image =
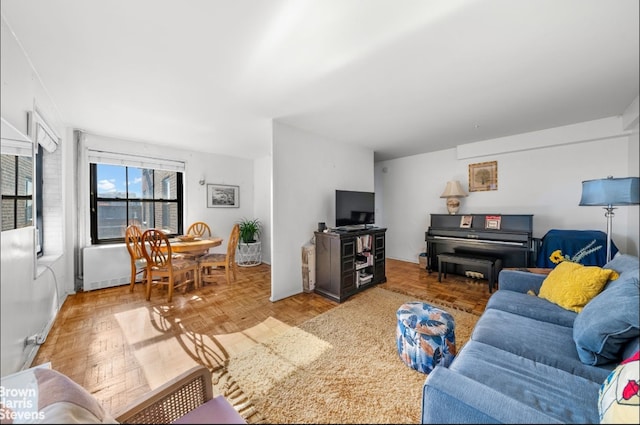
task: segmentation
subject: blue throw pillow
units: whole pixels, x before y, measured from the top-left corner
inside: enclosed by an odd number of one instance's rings
[[[573,335],[579,357],[582,362],[589,365],[597,365],[621,361],[623,351],[627,343],[640,335],[640,315],[638,310],[640,303],[640,291],[638,275],[638,269],[621,273],[620,277],[614,281],[610,282],[604,290],[589,302],[577,316],[574,322]]]
[[[610,261],[603,266],[603,268],[611,269],[615,270],[620,274],[624,273],[628,271],[636,271],[636,275],[640,265],[640,259],[639,257],[626,254],[621,254],[619,253]]]

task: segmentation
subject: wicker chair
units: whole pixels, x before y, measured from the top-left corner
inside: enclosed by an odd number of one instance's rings
[[[24,402],[24,396],[19,395],[35,391],[38,395],[29,407],[28,411],[39,415],[41,420],[33,422],[54,424],[67,423],[101,424],[106,423],[148,423],[152,424],[173,423],[205,423],[246,424],[245,420],[223,395],[213,396],[212,378],[211,373],[204,365],[198,365],[184,372],[168,382],[140,397],[124,408],[116,412],[109,412],[96,397],[68,376],[43,364],[3,376],[0,380],[0,388],[13,389],[2,396],[3,402],[16,403]],[[11,417],[2,417],[2,424]]]
[[[211,373],[205,366],[199,365],[141,397],[114,416],[119,423],[136,424],[164,424],[176,421],[180,422],[180,418],[188,423],[231,423],[242,424],[246,422],[235,410],[223,396],[213,397],[211,378]],[[204,422],[197,421],[204,418]]]
[[[206,402],[212,398],[211,374],[204,366],[198,366],[177,377],[136,400],[120,412],[115,415],[116,420],[121,423],[141,424],[146,423],[170,423]]]

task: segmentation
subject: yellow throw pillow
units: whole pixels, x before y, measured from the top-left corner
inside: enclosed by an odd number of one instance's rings
[[[568,261],[563,261],[550,272],[543,282],[538,296],[558,305],[566,309],[574,311],[579,313],[588,302],[602,291],[607,282],[618,278],[618,273],[610,269],[605,269],[595,266],[588,266]]]

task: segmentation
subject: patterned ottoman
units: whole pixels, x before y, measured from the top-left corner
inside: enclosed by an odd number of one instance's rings
[[[454,318],[447,312],[422,302],[409,302],[402,305],[397,311],[397,322],[396,337],[398,354],[406,365],[422,373],[430,373],[437,364],[448,367],[456,354],[455,337],[455,325]]]

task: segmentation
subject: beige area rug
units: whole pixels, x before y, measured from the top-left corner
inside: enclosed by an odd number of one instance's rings
[[[215,391],[226,396],[250,423],[420,423],[422,386],[427,376],[406,366],[398,356],[395,342],[396,312],[400,305],[418,298],[374,287],[352,297],[342,304],[302,324],[230,357],[223,368],[213,372]],[[444,308],[453,315],[456,325],[456,345],[459,350],[468,340],[478,316],[463,311]],[[435,302],[427,301],[432,305],[443,307]]]

